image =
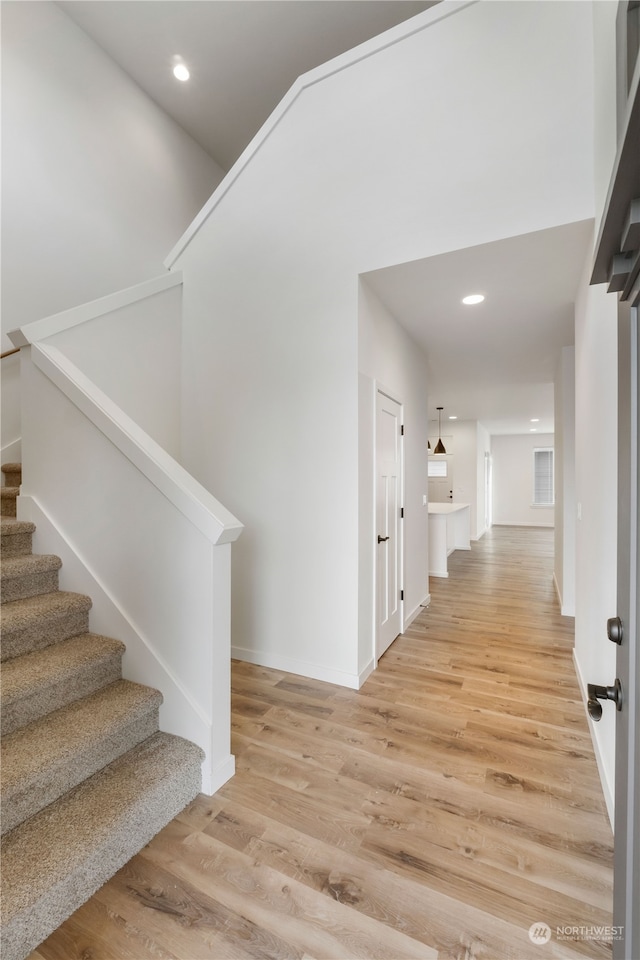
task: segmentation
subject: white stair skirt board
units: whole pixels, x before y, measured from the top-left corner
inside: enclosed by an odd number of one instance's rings
[[[123,663],[124,673],[128,679],[155,687],[163,691],[164,701],[160,709],[160,725],[163,730],[194,742],[205,751],[206,757],[202,765],[202,792],[211,795],[228,781],[234,772],[234,757],[230,754],[225,758],[215,760],[211,754],[211,722],[194,702],[141,634],[112,599],[101,583],[84,563],[50,518],[32,497],[21,495],[18,501],[19,518],[36,523],[34,542],[38,550],[38,538],[48,551],[62,558],[61,586],[68,582],[68,589],[87,594],[93,601],[91,616],[94,629],[103,634],[120,638],[128,648]]]

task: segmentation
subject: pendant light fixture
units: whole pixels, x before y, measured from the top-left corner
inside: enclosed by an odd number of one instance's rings
[[[446,450],[442,442],[441,435],[441,412],[443,409],[443,407],[437,407],[438,412],[439,434],[439,438],[434,451],[435,454],[446,454]]]

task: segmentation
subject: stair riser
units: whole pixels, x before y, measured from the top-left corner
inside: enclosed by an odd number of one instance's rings
[[[22,469],[21,464],[5,464],[2,468],[2,473],[5,479],[5,485],[8,486],[17,487],[21,485],[22,479]]]
[[[16,486],[20,486],[22,481],[21,471],[14,472],[9,470],[4,470],[3,468],[2,473],[4,477],[4,485],[13,487]]]
[[[26,696],[14,702],[8,702],[5,696],[2,702],[1,735],[5,736],[50,713],[93,693],[107,685],[121,679],[121,654],[114,654],[99,663],[89,663],[82,669],[77,670],[72,677],[66,677],[64,681],[48,688],[38,690],[30,696]]]
[[[24,599],[42,594],[58,591],[58,570],[24,575],[14,579],[2,578],[2,604],[20,599]]]
[[[41,620],[36,624],[10,632],[3,629],[2,642],[2,662],[34,651],[43,649],[52,644],[89,631],[89,612],[74,611],[62,617]]]
[[[15,495],[3,495],[0,499],[0,508],[3,516],[16,517],[17,515],[17,504]]]
[[[8,535],[2,535],[1,552],[2,558],[28,555],[32,553],[32,534],[22,533],[24,534]]]
[[[155,733],[159,726],[158,710],[154,709],[129,723],[112,735],[92,744],[86,751],[62,762],[59,770],[40,771],[32,777],[22,779],[17,792],[13,793],[9,789],[3,790],[2,811],[2,831],[3,835],[59,798],[64,794]]]

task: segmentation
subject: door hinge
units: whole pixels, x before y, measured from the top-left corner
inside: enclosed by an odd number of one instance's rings
[[[403,601],[404,599],[404,590],[400,590],[400,600]]]
[[[403,519],[404,519],[404,509],[402,506],[400,509],[400,518]]]
[[[403,437],[404,435],[404,425],[401,425],[400,428],[400,433]]]

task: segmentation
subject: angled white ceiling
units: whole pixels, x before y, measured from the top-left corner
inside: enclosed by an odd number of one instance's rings
[[[231,166],[297,77],[301,74],[433,5],[415,0],[58,0],[58,5],[225,169]],[[482,421],[492,433],[528,433],[533,416],[541,419],[535,426],[540,432],[553,430],[553,379],[560,348],[573,343],[573,301],[593,226],[587,221],[367,273],[366,280],[401,323],[427,351],[430,365],[430,416],[435,417],[437,404],[444,407],[443,429],[449,415]],[[184,85],[174,79],[170,70],[173,56],[180,55],[190,67],[193,78]],[[462,295],[479,291],[487,295],[484,304],[471,308],[460,305]]]
[[[298,76],[432,6],[436,0],[236,0],[73,0],[59,0],[58,5],[125,70],[128,75],[202,146],[224,170],[228,170]],[[180,55],[191,70],[191,80],[182,84],[171,75],[172,57]]]

